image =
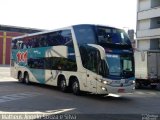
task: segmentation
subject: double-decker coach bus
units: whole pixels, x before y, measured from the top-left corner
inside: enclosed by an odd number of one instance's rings
[[[78,95],[82,91],[105,95],[111,93],[130,93],[134,91],[135,84],[134,63],[133,50],[129,39],[126,33],[122,30],[117,28],[105,26],[97,25],[83,24],[81,25],[76,25],[52,31],[41,32],[22,36],[13,38],[12,42],[11,63],[11,76],[18,79],[20,83],[21,82],[28,84],[31,82],[33,82],[55,86],[57,86],[64,92],[69,89],[75,94]]]

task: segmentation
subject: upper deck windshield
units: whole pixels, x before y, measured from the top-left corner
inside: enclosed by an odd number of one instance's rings
[[[74,29],[77,41],[79,45],[84,44],[103,44],[101,45],[105,44],[124,45],[131,45],[131,43],[128,36],[123,30],[115,28],[102,26],[86,25],[76,25],[78,26],[74,26]]]
[[[93,44],[97,43],[96,40],[97,42],[96,38],[95,29],[94,31],[94,26],[90,25],[76,25],[78,26],[74,26],[74,30],[76,37],[78,45],[87,44]]]
[[[126,77],[124,78],[133,77],[134,75],[134,69],[133,65],[134,67],[133,63],[134,65],[133,57],[130,55],[125,55],[111,54],[107,54],[106,57],[106,61],[108,65],[109,71],[109,75],[113,76]]]
[[[102,27],[98,26],[97,29],[98,42],[100,43],[104,43],[117,44],[125,45],[129,45],[131,44],[128,36],[123,30],[109,27]]]

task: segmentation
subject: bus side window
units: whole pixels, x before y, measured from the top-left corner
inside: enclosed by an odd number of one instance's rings
[[[22,49],[22,41],[19,39],[16,44],[17,48],[18,49]]]
[[[93,48],[90,48],[92,49],[88,52],[88,56],[87,67],[88,69],[96,73],[98,73],[98,67],[100,64],[100,55],[98,51],[99,50],[97,50]]]
[[[65,45],[66,44],[70,41],[72,40],[71,31],[69,30],[63,30],[59,31],[53,32],[48,35],[49,37],[48,36],[48,41],[50,46]]]
[[[103,76],[103,77],[107,77],[109,73],[109,70],[107,65],[105,61],[103,60],[101,60],[99,68],[99,74]]]
[[[96,73],[98,73],[98,68],[100,61],[100,55],[97,49],[93,48],[94,47],[87,46],[83,47],[85,46],[80,46],[80,53],[83,66],[87,69],[92,71]]]
[[[70,30],[64,30],[61,32],[62,40],[62,44],[64,45],[70,41],[72,41],[72,37],[71,32]]]
[[[84,46],[80,46],[79,49],[80,49],[80,53],[83,66],[86,68],[87,68],[87,58],[88,54],[86,48]]]
[[[13,40],[11,46],[12,44],[12,49],[17,49],[17,40]]]
[[[57,32],[54,32],[50,33],[47,37],[48,45],[51,46],[56,46],[60,44],[57,42],[59,42],[57,38],[57,34],[59,34]]]

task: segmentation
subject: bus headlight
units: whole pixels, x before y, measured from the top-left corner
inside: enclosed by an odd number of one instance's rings
[[[135,80],[133,80],[132,83],[135,84]]]
[[[103,81],[104,84],[108,84],[108,82],[107,81]]]
[[[103,84],[108,85],[112,84],[112,81],[105,81],[107,80],[103,81]]]
[[[106,85],[108,84],[108,85],[112,83],[112,81],[108,81],[103,79],[99,79],[98,81]]]
[[[130,80],[130,84],[135,84],[135,80],[131,81]]]
[[[106,88],[102,87],[101,89],[104,91],[106,91]]]

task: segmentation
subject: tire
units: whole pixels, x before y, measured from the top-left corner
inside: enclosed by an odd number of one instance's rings
[[[20,73],[22,72],[18,73],[18,80],[21,84],[22,83],[24,82],[22,77],[22,73]]]
[[[156,89],[157,85],[151,85],[152,90],[153,89]]]
[[[76,81],[73,81],[72,86],[72,90],[73,94],[78,95],[80,95],[80,86],[78,80],[74,80]]]
[[[137,89],[141,89],[142,88],[142,84],[140,82],[136,82],[135,87]]]
[[[63,92],[67,92],[67,86],[66,81],[63,77],[60,81],[60,90]]]
[[[29,85],[30,84],[29,77],[28,73],[26,73],[24,77],[24,80],[25,84]]]

